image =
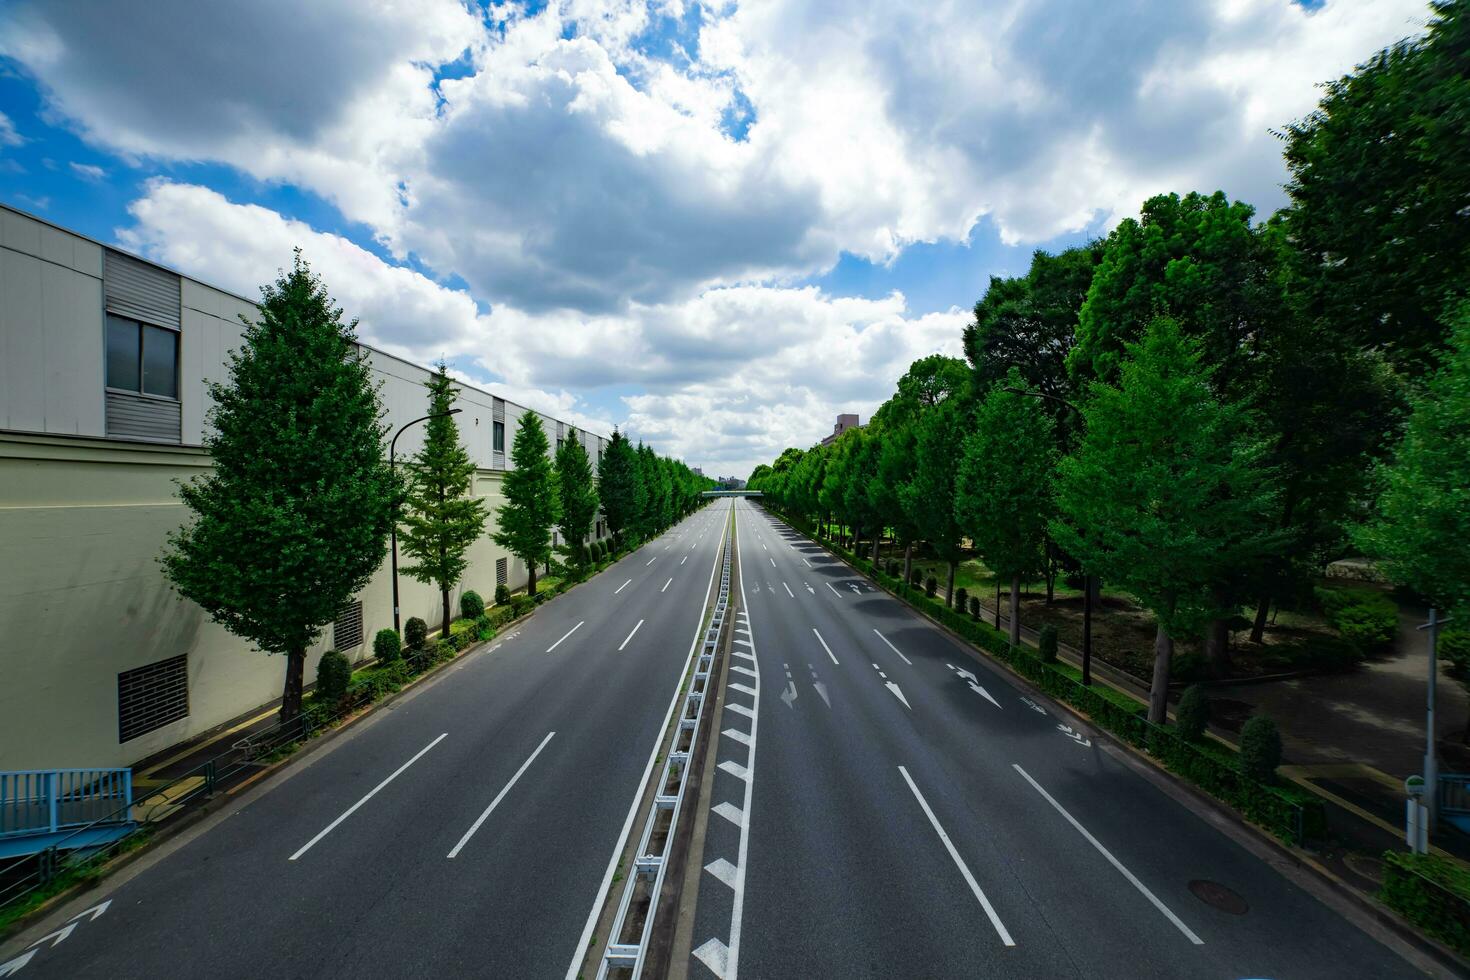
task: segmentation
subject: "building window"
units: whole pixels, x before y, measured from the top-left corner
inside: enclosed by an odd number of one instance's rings
[[[119,743],[124,743],[189,715],[187,653],[118,674]]]
[[[118,390],[177,400],[178,396],[178,333],[108,313],[106,344],[106,386]]]
[[[493,451],[503,453],[505,450],[505,423],[502,421],[493,421],[493,428],[492,445]]]
[[[363,605],[361,601],[350,602],[339,611],[333,630],[333,647],[339,651],[350,649],[360,645],[363,641]]]
[[[508,584],[508,558],[501,558],[496,561],[496,580],[497,586]]]

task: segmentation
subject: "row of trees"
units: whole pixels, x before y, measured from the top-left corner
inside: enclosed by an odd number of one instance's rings
[[[1470,611],[1470,259],[1470,89],[1470,20],[1459,2],[1441,4],[1426,37],[1390,48],[1329,87],[1316,113],[1285,130],[1290,205],[1258,224],[1251,207],[1218,193],[1155,196],[1104,239],[1054,255],[1037,252],[1025,276],[992,279],[962,338],[967,361],[936,356],[917,361],[867,427],[805,452],[791,448],[749,481],[787,511],[849,525],[855,540],[889,530],[909,547],[919,539],[950,566],[950,593],[963,539],[1011,589],[1012,642],[1017,642],[1019,582],[1033,575],[1080,569],[1136,596],[1157,620],[1151,717],[1162,721],[1174,637],[1198,636],[1213,671],[1229,672],[1228,621],[1248,611],[1258,643],[1273,603],[1300,597],[1325,563],[1357,548],[1382,559],[1391,576],[1439,606]]]
[[[396,522],[407,575],[439,587],[445,638],[451,623],[450,595],[469,567],[469,550],[483,535],[489,517],[485,500],[472,492],[476,466],[462,443],[453,413],[455,386],[442,362],[427,383],[426,429],[422,449],[396,473],[383,451],[389,433],[378,389],[354,331],[298,251],[293,268],[263,288],[258,320],[244,319],[243,343],[229,355],[228,382],[211,384],[210,430],[203,441],[213,460],[212,472],[179,485],[180,498],[190,512],[190,522],[171,535],[160,563],[181,597],[196,601],[214,620],[261,649],[288,658],[280,718],[290,721],[300,714],[306,653],[351,597],[361,592],[385,559],[389,535]],[[602,460],[600,479],[579,439],[563,439],[554,455],[537,413],[525,412],[516,431],[493,540],[529,567],[528,593],[535,595],[537,568],[551,562],[553,531],[559,530],[565,562],[582,572],[591,559],[586,544],[601,508],[619,545],[654,535],[694,509],[711,481],[615,431]]]

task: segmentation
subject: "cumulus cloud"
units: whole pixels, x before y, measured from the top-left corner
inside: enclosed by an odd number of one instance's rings
[[[22,145],[25,141],[16,130],[12,121],[5,113],[0,112],[0,147],[12,147]]]

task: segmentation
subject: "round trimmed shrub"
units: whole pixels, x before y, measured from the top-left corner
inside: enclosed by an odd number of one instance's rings
[[[955,590],[955,601],[954,608],[962,613],[967,608],[968,602],[968,591],[964,587],[960,587]]]
[[[1263,783],[1271,783],[1275,781],[1276,768],[1280,765],[1282,754],[1282,744],[1277,725],[1269,717],[1258,715],[1250,718],[1245,724],[1241,732],[1240,762],[1241,770],[1249,777]]]
[[[935,576],[929,576],[924,583],[924,590],[927,597],[934,598],[936,594],[938,582]]]
[[[885,567],[886,574],[890,577],[896,578],[898,576],[899,568],[898,561],[890,559],[886,562]]]
[[[1209,701],[1204,689],[1200,684],[1193,684],[1185,690],[1176,709],[1176,724],[1179,735],[1188,741],[1198,741],[1204,736],[1209,719]]]
[[[416,652],[423,650],[428,636],[428,629],[425,621],[417,617],[412,617],[406,622],[404,632],[407,645],[410,649]]]
[[[1055,626],[1046,623],[1038,633],[1038,654],[1041,660],[1046,663],[1052,663],[1056,661],[1058,652],[1058,635]]]
[[[381,663],[389,663],[400,659],[402,647],[400,637],[396,630],[390,628],[386,628],[378,631],[375,635],[373,645],[374,654]]]
[[[317,665],[316,696],[327,702],[338,702],[343,697],[351,680],[352,672],[351,664],[343,654],[334,650],[330,650],[323,654]]]
[[[922,570],[918,568],[912,568],[910,574],[910,584],[916,588],[920,586],[922,582]]]
[[[971,618],[978,621],[980,617],[980,599],[976,596],[971,596],[968,601],[968,607]]]
[[[467,619],[475,619],[484,614],[485,605],[483,599],[476,591],[467,590],[460,596],[460,608],[461,616]]]
[[[505,583],[497,584],[494,596],[496,605],[503,605],[510,601],[511,592]]]

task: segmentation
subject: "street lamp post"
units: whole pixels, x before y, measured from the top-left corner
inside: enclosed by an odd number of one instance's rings
[[[1428,814],[1428,827],[1432,830],[1436,825],[1438,810],[1438,782],[1436,736],[1437,643],[1438,633],[1443,625],[1453,617],[1438,618],[1436,608],[1430,608],[1427,622],[1416,629],[1427,632],[1428,648],[1427,716],[1426,724],[1427,739],[1423,765],[1423,795]]]
[[[390,555],[392,587],[393,629],[401,635],[399,595],[397,565],[396,533],[399,509],[399,500],[395,494],[392,525],[390,531]],[[461,409],[456,408],[442,413],[435,413],[418,418],[404,424],[395,434],[390,442],[390,472],[396,473],[396,440],[409,427],[433,418],[452,416],[461,413]]]

